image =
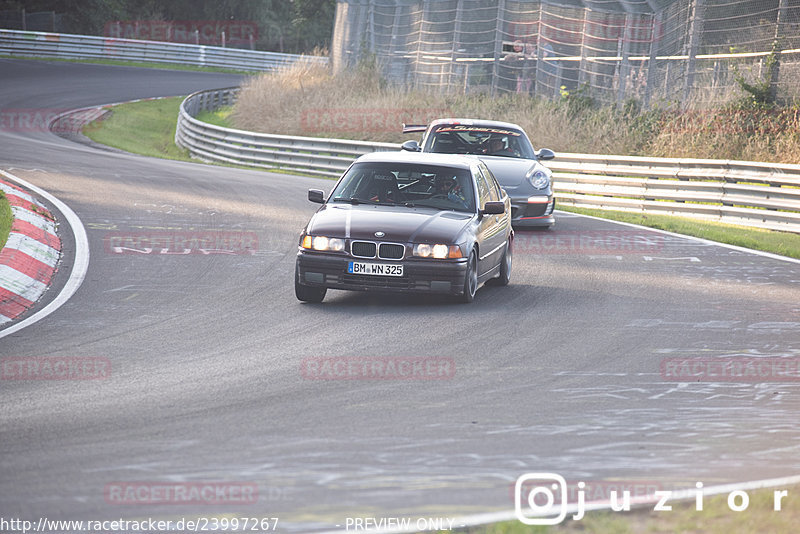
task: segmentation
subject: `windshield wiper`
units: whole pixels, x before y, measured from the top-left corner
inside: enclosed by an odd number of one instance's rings
[[[354,205],[358,204],[365,203],[365,201],[356,197],[343,198],[339,197],[334,199],[334,202],[346,202]]]

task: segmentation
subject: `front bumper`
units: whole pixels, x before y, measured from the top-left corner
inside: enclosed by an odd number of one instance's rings
[[[366,261],[348,256],[302,251],[298,252],[296,263],[298,280],[302,285],[357,291],[403,292],[451,294],[456,295],[463,293],[464,282],[467,266],[467,259],[449,260],[413,259],[408,258],[395,262],[375,259],[375,263],[402,263],[404,272],[402,277],[349,274],[347,270],[349,261]]]
[[[553,194],[548,196],[534,197],[511,198],[512,214],[512,225],[515,227],[548,227],[553,225],[555,221],[553,213],[555,201]],[[533,198],[537,202],[529,202],[529,198]]]

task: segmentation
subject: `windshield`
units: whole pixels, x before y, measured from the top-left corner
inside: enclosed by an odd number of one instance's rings
[[[409,207],[427,207],[444,210],[475,212],[475,197],[471,173],[468,169],[409,163],[370,162],[354,164],[332,192],[329,201],[336,202],[363,203],[383,205],[401,205]]]
[[[437,127],[431,132],[426,141],[424,151],[429,152],[452,154],[466,154],[500,156],[516,158],[535,159],[534,151],[528,139],[522,131],[509,128],[461,125],[444,124]]]

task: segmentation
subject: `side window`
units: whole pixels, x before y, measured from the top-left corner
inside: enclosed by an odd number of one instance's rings
[[[495,180],[488,168],[483,165],[479,165],[479,169],[482,176],[485,181],[486,188],[488,195],[488,200],[495,201],[499,201],[502,197]]]
[[[479,166],[476,173],[475,173],[478,190],[480,204],[479,208],[481,209],[486,202],[491,200],[490,188],[483,173]]]
[[[496,194],[496,200],[502,200],[503,196],[503,191],[501,187],[497,181],[496,178],[487,168],[485,171],[491,187],[494,192],[494,197]]]

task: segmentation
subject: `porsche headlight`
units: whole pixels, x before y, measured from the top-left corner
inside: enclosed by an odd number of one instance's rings
[[[305,249],[311,249],[319,251],[332,251],[339,252],[344,250],[344,240],[339,238],[329,238],[325,236],[312,236],[306,235],[304,238],[301,246]]]
[[[537,189],[544,189],[548,187],[550,183],[550,179],[548,175],[545,171],[540,170],[536,170],[536,171],[528,175],[528,179],[532,186]]]

